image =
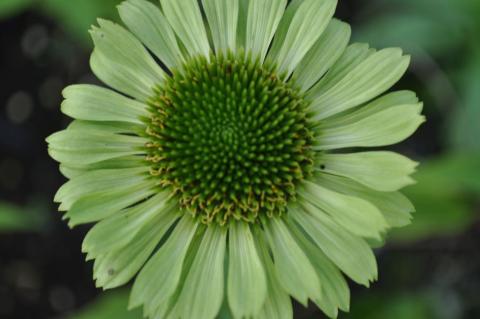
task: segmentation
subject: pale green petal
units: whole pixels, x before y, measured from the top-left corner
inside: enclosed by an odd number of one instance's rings
[[[252,52],[255,58],[257,55],[263,63],[263,61],[274,36],[287,4],[287,0],[273,0],[255,1],[249,0],[248,15],[246,27],[246,37],[245,48],[247,52]]]
[[[202,55],[208,57],[210,52],[210,46],[203,21],[201,13],[197,0],[160,0],[163,11],[166,17],[176,34],[183,44],[191,56]]]
[[[69,226],[73,227],[80,224],[90,223],[98,221],[113,215],[123,209],[139,202],[149,197],[158,191],[155,187],[155,181],[149,180],[144,182],[117,190],[106,190],[83,196],[73,204],[69,210],[64,216],[64,218],[69,219]]]
[[[350,291],[347,283],[344,277],[339,270],[318,247],[311,242],[298,228],[293,222],[289,222],[289,226],[296,238],[299,244],[307,255],[312,263],[322,284],[322,294],[320,299],[313,301],[331,318],[337,318],[338,314],[338,309],[345,311],[349,311],[350,305]]]
[[[377,265],[374,254],[369,246],[363,238],[354,235],[336,223],[328,216],[319,212],[317,208],[307,203],[302,202],[302,206],[306,211],[302,209],[293,207],[289,207],[290,216],[303,228],[325,254],[333,262],[348,276],[357,283],[364,285],[368,287],[371,281],[376,280],[378,275]]]
[[[269,245],[273,253],[275,273],[280,283],[285,290],[297,300],[305,306],[308,304],[309,298],[313,300],[320,298],[321,292],[321,284],[312,265],[305,254],[295,241],[284,222],[274,217],[265,227]]]
[[[208,20],[212,35],[215,49],[217,53],[220,52],[226,53],[228,50],[235,51],[237,38],[236,38],[239,13],[239,0],[202,0],[205,13]]]
[[[98,78],[116,90],[124,93],[144,102],[152,96],[154,87],[163,82],[165,74],[143,46],[132,34],[120,26],[109,21],[103,20],[99,20],[100,28],[92,27],[91,34],[95,45],[95,49],[91,59],[91,66],[92,70]]]
[[[319,215],[323,216],[325,211],[329,215],[332,220],[336,222],[347,230],[358,236],[368,238],[381,238],[381,236],[388,228],[387,223],[380,211],[372,204],[360,198],[349,196],[332,191],[315,183],[305,181],[297,192],[302,198],[318,208],[315,212],[310,212],[316,216]]]
[[[324,172],[350,178],[377,191],[392,192],[414,183],[414,181],[409,175],[415,172],[418,163],[412,161],[406,157],[392,152],[376,151],[378,152],[361,152],[346,154],[324,154],[319,157],[317,168]]]
[[[272,48],[269,54],[269,58],[277,62],[280,73],[286,72],[288,77],[292,73],[298,64],[322,34],[328,25],[332,18],[337,4],[337,0],[305,0],[297,7],[290,5],[281,21],[275,37]]]
[[[174,33],[168,22],[158,7],[149,1],[143,0],[128,0],[120,4],[118,8],[120,16],[123,22],[168,68],[178,67],[183,62],[183,57],[179,47]]]
[[[319,135],[313,148],[318,151],[354,147],[374,147],[391,145],[400,142],[404,140],[414,133],[421,124],[425,121],[425,117],[420,115],[423,105],[421,102],[420,104],[395,106],[374,114],[357,122],[347,125],[335,127],[328,127],[324,128],[320,126],[318,130]]]
[[[258,251],[267,276],[268,288],[268,293],[263,307],[258,315],[253,318],[258,319],[293,319],[293,311],[291,299],[287,292],[283,288],[280,284],[275,274],[275,268],[268,250],[267,244],[263,238],[263,230],[256,228],[255,236],[257,251]]]
[[[328,174],[319,174],[316,178],[315,182],[318,184],[338,192],[365,199],[375,205],[381,212],[390,227],[402,227],[410,224],[412,218],[411,213],[415,211],[414,207],[407,197],[398,192],[380,192],[374,191],[352,180],[345,178]]]
[[[80,129],[69,128],[69,129],[55,133],[46,139],[49,145],[49,153],[51,157],[59,162],[75,166],[82,165],[86,165],[115,158],[131,155],[144,154],[145,152],[143,148],[148,141],[147,139],[139,137],[116,134],[108,132],[104,132]]]
[[[320,79],[324,76],[327,71],[331,68],[344,52],[350,39],[351,29],[348,24],[335,19],[333,19],[328,26],[322,35],[308,52],[297,67],[293,76],[296,81],[294,82],[297,84],[305,91],[309,89]]]
[[[94,259],[101,254],[105,254],[111,251],[120,249],[130,243],[139,231],[157,215],[172,210],[172,202],[168,201],[169,196],[168,192],[161,192],[142,203],[126,209],[113,216],[103,220],[96,224],[87,234],[83,242],[82,251],[88,254],[86,259]]]
[[[237,35],[236,33],[237,41],[237,47],[245,47],[246,39],[246,34],[248,15],[249,4],[250,0],[238,0],[239,4],[239,12],[237,30]]]
[[[359,64],[330,88],[316,91],[313,101],[310,108],[314,114],[314,120],[321,120],[364,103],[381,94],[393,86],[403,75],[406,71],[410,62],[410,56],[403,56],[401,50],[392,48],[379,51],[373,54]]]
[[[348,46],[340,57],[330,69],[326,75],[308,92],[309,98],[313,100],[321,93],[332,88],[348,74],[369,57],[374,54],[377,50],[369,48],[368,44],[355,43]]]
[[[226,245],[226,230],[216,225],[210,225],[207,229],[194,261],[186,278],[185,284],[179,297],[177,303],[182,318],[210,319],[214,319],[220,310],[224,296],[224,261]]]
[[[120,190],[134,186],[146,181],[149,176],[148,173],[148,167],[142,167],[138,168],[114,169],[94,170],[86,173],[65,183],[57,192],[54,199],[55,202],[62,203],[59,210],[64,211],[70,209],[73,203],[81,197],[89,194],[106,190]]]
[[[112,169],[132,168],[136,168],[145,167],[146,162],[144,156],[128,156],[126,157],[121,157],[86,165],[73,166],[71,165],[60,164],[60,170],[63,175],[69,179],[72,179],[93,170]]]
[[[62,92],[65,99],[62,104],[62,112],[70,117],[81,120],[98,121],[112,121],[129,122],[143,125],[142,118],[150,116],[146,105],[125,97],[111,90],[93,85],[73,85],[68,87]]]
[[[198,224],[189,215],[185,215],[175,227],[172,233],[163,246],[159,249],[140,272],[133,286],[130,299],[129,308],[135,308],[145,303],[145,308],[154,309],[160,304],[165,303],[175,292],[179,283],[182,272],[184,260],[188,251],[191,242],[196,232]]]
[[[237,222],[230,225],[229,230],[229,265],[227,291],[230,308],[236,318],[248,318],[253,317],[258,314],[264,303],[267,293],[267,283],[264,269],[256,249],[254,239],[247,223],[241,222]]]
[[[321,128],[333,128],[353,124],[377,113],[392,107],[402,105],[411,105],[418,104],[419,100],[415,93],[410,91],[399,91],[395,92],[389,93],[359,108],[336,115],[321,122]]]
[[[160,241],[178,217],[178,210],[170,210],[156,216],[140,230],[126,246],[97,257],[94,264],[94,279],[96,279],[96,286],[105,289],[110,289],[118,287],[125,284],[134,277],[150,256]]]

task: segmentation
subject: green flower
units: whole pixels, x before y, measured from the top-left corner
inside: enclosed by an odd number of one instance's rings
[[[364,44],[349,44],[350,26],[333,18],[337,0],[293,0],[287,8],[287,0],[203,0],[200,7],[198,0],[161,0],[161,9],[146,0],[127,0],[119,6],[120,16],[130,31],[104,19],[90,31],[95,44],[90,66],[98,78],[113,89],[89,85],[74,85],[65,89],[62,111],[74,119],[67,129],[48,137],[50,155],[59,162],[62,173],[71,180],[62,186],[55,197],[71,226],[97,222],[85,239],[83,248],[88,260],[95,260],[94,275],[98,287],[109,289],[123,285],[136,276],[131,295],[131,307],[143,306],[148,318],[214,319],[224,304],[235,318],[293,318],[291,297],[306,306],[310,299],[330,317],[337,317],[339,309],[348,312],[350,295],[344,275],[365,286],[378,277],[376,261],[370,245],[379,245],[388,229],[409,224],[413,207],[398,190],[414,181],[409,177],[417,164],[393,152],[344,152],[351,149],[386,146],[405,140],[424,120],[421,103],[413,92],[401,91],[382,95],[403,76],[410,61],[398,48],[377,51]]]

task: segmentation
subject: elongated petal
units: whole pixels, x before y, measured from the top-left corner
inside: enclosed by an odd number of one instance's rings
[[[328,174],[321,174],[316,177],[315,182],[318,184],[344,194],[362,198],[374,204],[380,211],[390,227],[402,227],[410,224],[412,218],[411,213],[415,211],[415,209],[411,202],[402,194],[398,192],[380,192],[374,191],[350,179],[345,178]]]
[[[385,49],[373,54],[355,67],[330,88],[322,90],[316,92],[311,108],[315,114],[313,119],[318,120],[326,118],[364,103],[381,94],[387,90],[401,78],[407,69],[410,62],[410,57],[402,55],[401,49]]]
[[[127,209],[119,213],[96,224],[89,232],[85,238],[82,245],[82,251],[89,254],[87,259],[95,259],[98,255],[107,253],[111,251],[119,249],[127,245],[145,225],[153,219],[156,215],[161,213],[166,210],[171,210],[172,203],[168,201],[169,194],[166,192],[162,192],[140,204]]]
[[[249,2],[247,23],[246,28],[246,38],[245,47],[247,52],[252,52],[255,58],[257,56],[263,61],[284,12],[287,4],[287,0],[274,0],[254,1],[250,0]]]
[[[275,273],[280,283],[285,290],[302,304],[306,306],[309,298],[313,300],[320,298],[321,292],[321,285],[313,267],[304,253],[295,241],[284,222],[278,219],[272,219],[270,223],[265,226],[269,244],[272,250],[274,261]]]
[[[415,170],[418,164],[403,156],[392,152],[379,152],[360,152],[348,154],[326,154],[320,157],[320,161],[321,171],[341,176],[350,178],[375,190],[380,191],[396,191],[415,182],[410,176]]]
[[[179,297],[177,304],[180,308],[181,318],[214,319],[220,310],[224,295],[224,260],[226,245],[226,231],[220,227],[211,224],[207,229],[197,254],[186,279],[185,284]]]
[[[292,303],[290,297],[280,284],[278,279],[275,273],[276,273],[274,265],[268,250],[268,246],[263,237],[262,230],[257,230],[255,233],[256,244],[263,266],[264,264],[268,285],[268,293],[263,307],[258,315],[254,319],[269,319],[273,318],[282,319],[293,319],[293,312]]]
[[[128,0],[120,4],[118,8],[121,19],[132,32],[137,37],[169,68],[178,66],[183,62],[183,57],[176,40],[174,32],[158,7],[150,2],[145,0]]]
[[[239,12],[237,30],[237,42],[236,40],[237,47],[245,47],[246,40],[246,36],[247,24],[248,16],[249,4],[250,0],[238,0],[239,4]]]
[[[331,318],[337,318],[338,314],[338,308],[344,311],[348,311],[350,307],[350,291],[347,282],[339,270],[328,258],[321,250],[318,246],[314,245],[310,240],[305,237],[305,234],[300,231],[297,225],[290,221],[288,225],[294,234],[297,241],[309,258],[316,271],[322,285],[322,294],[320,300],[314,300],[317,305]]]
[[[298,64],[322,34],[329,23],[334,13],[337,4],[337,0],[303,0],[298,8],[292,9],[295,6],[289,6],[286,13],[282,19],[271,50],[269,54],[270,58],[278,63],[279,73],[287,72],[287,77],[291,74]],[[294,10],[293,15],[289,12]]]
[[[95,49],[91,59],[91,67],[96,76],[106,84],[117,90],[133,97],[141,101],[145,101],[152,96],[154,87],[162,83],[165,77],[165,73],[150,55],[140,42],[129,32],[120,26],[109,21],[103,20],[99,20],[100,28],[93,27],[90,33],[95,44]]]
[[[81,197],[89,194],[106,190],[120,189],[124,189],[146,181],[148,177],[148,167],[142,167],[138,168],[116,169],[97,170],[91,171],[77,178],[72,179],[63,185],[57,192],[53,201],[62,203],[60,210],[66,210],[70,209],[73,203]]]
[[[193,56],[200,54],[209,57],[210,47],[200,9],[197,0],[160,0],[164,12],[166,17],[176,34],[182,42],[190,55]]]
[[[148,140],[138,137],[100,132],[95,132],[77,129],[68,129],[51,135],[47,140],[49,144],[49,154],[56,160],[65,164],[78,165],[86,165],[106,160],[130,155],[143,154],[143,147]]]
[[[364,285],[368,287],[371,281],[377,279],[377,266],[374,254],[368,244],[361,238],[350,233],[333,221],[325,214],[318,213],[318,209],[307,203],[302,203],[303,208],[309,212],[297,208],[289,207],[290,215],[308,234],[325,254],[332,261],[348,276],[357,283]]]
[[[180,221],[165,244],[155,254],[148,262],[137,277],[132,289],[129,307],[132,308],[145,304],[145,308],[155,308],[157,305],[165,303],[175,291],[179,283],[182,272],[184,260],[191,242],[197,230],[197,224],[190,216],[186,215]]]
[[[116,158],[87,165],[80,165],[76,166],[74,165],[70,165],[60,164],[60,170],[63,175],[69,179],[73,179],[74,178],[82,175],[90,171],[96,170],[109,169],[135,168],[145,167],[144,157],[140,156],[127,156],[125,157]]]
[[[221,0],[202,0],[204,9],[208,20],[212,35],[214,45],[217,53],[220,52],[226,53],[228,50],[235,51],[237,38],[236,40],[239,11],[239,0],[231,0],[227,1]]]
[[[338,114],[321,122],[321,128],[331,128],[350,125],[367,118],[377,113],[392,107],[402,105],[414,105],[419,103],[419,100],[415,93],[410,91],[399,91],[390,93],[378,98],[364,106],[347,113]]]
[[[318,129],[320,134],[314,146],[315,150],[325,150],[338,149],[352,147],[372,147],[385,146],[397,143],[403,141],[416,131],[419,126],[425,121],[425,117],[420,114],[424,104],[420,104],[395,106],[374,114],[357,122],[343,126],[322,128]]]
[[[298,65],[294,73],[294,77],[298,85],[305,91],[309,89],[320,79],[324,76],[327,71],[331,68],[344,52],[350,39],[351,33],[351,29],[348,24],[335,19],[333,19],[328,26],[322,35],[315,43]]]
[[[230,252],[227,291],[230,308],[236,318],[246,318],[253,317],[258,314],[264,303],[267,293],[267,284],[265,272],[256,249],[254,239],[248,225],[243,222],[238,222],[234,224],[231,224],[229,234],[229,254]]]
[[[126,246],[114,251],[109,252],[96,258],[94,266],[94,279],[96,279],[96,285],[105,289],[111,289],[123,285],[132,279],[150,256],[157,245],[168,230],[178,217],[178,211],[174,210],[170,210],[156,216],[151,223],[147,223]]]
[[[358,236],[369,238],[380,238],[383,232],[387,230],[388,226],[383,216],[375,206],[364,200],[356,197],[348,196],[330,190],[311,182],[305,182],[299,190],[299,195],[313,205],[328,213],[332,220],[336,221],[340,225],[354,234]],[[317,209],[315,216],[325,214]]]
[[[156,192],[155,185],[155,181],[147,180],[147,181],[134,185],[120,189],[106,190],[86,195],[75,201],[70,209],[64,216],[64,218],[69,219],[69,226],[73,227],[77,225],[98,221],[113,215],[123,209],[139,202],[147,198]]]
[[[114,121],[129,122],[143,125],[141,118],[150,116],[146,105],[125,97],[113,91],[93,85],[73,85],[68,87],[62,92],[65,99],[62,105],[62,112],[70,117],[81,120],[98,121]]]

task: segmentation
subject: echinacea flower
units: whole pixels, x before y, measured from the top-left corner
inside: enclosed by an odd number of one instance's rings
[[[293,0],[287,7],[287,0],[174,0],[160,0],[161,8],[145,0],[128,0],[119,5],[119,13],[128,30],[104,19],[90,31],[95,45],[90,68],[110,89],[89,85],[74,85],[65,89],[62,112],[75,119],[67,129],[48,137],[50,155],[60,163],[62,173],[71,180],[61,187],[55,198],[71,226],[96,222],[82,244],[88,260],[94,260],[94,276],[98,287],[109,289],[126,284],[136,276],[131,295],[130,307],[142,306],[148,318],[214,319],[224,304],[235,318],[293,318],[291,297],[306,306],[310,300],[332,318],[349,309],[349,289],[344,275],[366,287],[377,278],[377,265],[371,246],[380,243],[388,229],[409,224],[413,206],[398,190],[412,182],[410,176],[417,164],[396,153],[364,150],[398,143],[411,135],[423,121],[422,106],[414,92],[402,91],[382,95],[399,80],[409,66],[409,58],[396,48],[377,51],[364,44],[349,44],[350,26],[333,18],[337,0]]]

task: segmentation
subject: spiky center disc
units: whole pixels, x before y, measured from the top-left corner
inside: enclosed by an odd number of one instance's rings
[[[177,70],[158,90],[150,105],[153,116],[148,121],[148,133],[152,141],[149,145],[147,158],[151,165],[151,174],[157,176],[163,186],[172,188],[183,207],[207,224],[214,222],[225,224],[231,218],[253,222],[261,215],[272,217],[284,213],[288,201],[295,197],[295,185],[310,173],[313,156],[311,149],[312,139],[306,108],[307,103],[298,90],[275,73],[275,67],[261,63],[241,54],[236,56],[211,56],[209,60],[203,57],[192,59]]]

